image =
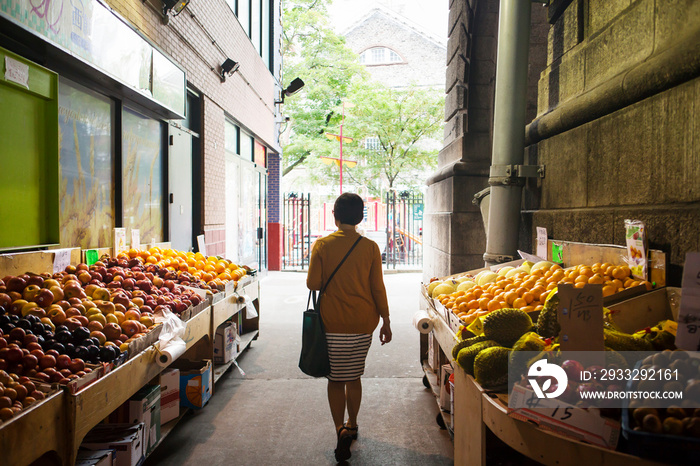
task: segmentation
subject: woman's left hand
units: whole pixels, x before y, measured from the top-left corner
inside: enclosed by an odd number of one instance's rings
[[[389,343],[392,339],[392,333],[388,319],[384,319],[379,335],[382,346],[386,343]]]

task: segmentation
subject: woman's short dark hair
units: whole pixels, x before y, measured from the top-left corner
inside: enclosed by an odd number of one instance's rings
[[[356,225],[360,223],[364,216],[364,203],[361,197],[354,193],[342,193],[336,200],[334,204],[334,218],[343,224]]]

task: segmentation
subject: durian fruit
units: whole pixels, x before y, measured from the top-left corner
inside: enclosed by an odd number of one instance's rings
[[[505,308],[493,311],[484,317],[483,322],[483,334],[489,339],[497,341],[501,346],[510,347],[523,335],[531,330],[533,326],[532,320],[528,314],[520,309]]]
[[[508,364],[511,350],[508,348],[497,346],[484,349],[478,353],[474,361],[474,375],[476,380],[483,388],[492,389],[500,388],[508,384]]]
[[[605,346],[616,351],[653,351],[654,349],[652,345],[648,340],[628,334],[604,328],[604,332]]]
[[[455,359],[458,365],[464,369],[469,375],[474,375],[474,360],[477,354],[484,349],[491,347],[499,346],[498,343],[492,340],[481,341],[466,348],[461,349],[458,353]]]
[[[539,314],[537,321],[536,330],[539,335],[545,338],[556,338],[560,332],[561,327],[558,321],[557,311],[559,302],[559,298],[557,294],[555,294],[547,300]]]
[[[484,335],[480,335],[460,341],[454,345],[452,351],[452,355],[453,359],[456,359],[458,354],[461,349],[466,348],[476,343],[488,340]]]

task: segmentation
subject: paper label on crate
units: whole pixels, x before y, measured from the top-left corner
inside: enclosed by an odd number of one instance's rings
[[[86,264],[89,266],[94,264],[98,261],[99,257],[99,254],[97,249],[87,249],[85,252],[85,256]]]
[[[537,241],[536,250],[535,254],[539,257],[545,260],[547,259],[547,232],[546,228],[542,227],[536,227],[537,237]]]
[[[28,65],[23,63],[8,56],[5,56],[5,80],[13,82],[22,86],[28,89],[29,67]]]
[[[632,276],[641,280],[647,280],[647,255],[645,225],[643,222],[635,220],[625,220],[626,238],[626,243],[628,255],[627,260]]]
[[[560,300],[558,310],[558,320],[561,326],[559,340],[562,350],[569,351],[604,351],[604,336],[603,329],[604,319],[602,285],[586,285],[582,288],[576,288],[570,284],[560,284],[558,288],[558,295]]]
[[[700,252],[687,252],[683,273],[681,299],[678,320],[678,329],[675,343],[678,348],[687,350],[696,351],[700,350]]]
[[[482,335],[483,333],[483,325],[482,318],[478,317],[466,328],[476,336]]]
[[[71,253],[71,249],[54,250],[53,273],[57,273],[65,270],[68,265],[70,265]]]
[[[114,236],[114,243],[113,241],[114,256],[116,256],[121,252],[127,250],[126,241],[126,228],[113,228]]]
[[[548,398],[538,398],[534,391],[515,385],[509,397],[509,406],[527,406],[527,408],[513,410],[516,416],[531,420],[542,427],[557,431],[565,435],[578,438],[594,444],[608,448],[615,448],[619,438],[619,424],[569,404]]]
[[[561,264],[564,262],[563,259],[563,245],[561,244],[557,244],[553,242],[552,245],[552,261],[556,263]]]
[[[130,230],[131,234],[131,248],[136,249],[140,249],[140,234],[139,229],[133,229],[133,228]]]
[[[198,235],[197,237],[198,251],[202,254],[206,256],[207,255],[206,250],[206,245],[204,235]]]

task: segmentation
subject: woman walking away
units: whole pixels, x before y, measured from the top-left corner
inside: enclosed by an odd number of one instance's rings
[[[363,218],[364,203],[358,195],[353,193],[344,193],[335,200],[333,212],[338,231],[317,240],[312,251],[306,285],[312,290],[320,290],[351,248],[355,246],[340,267],[321,298],[320,305],[322,319],[326,330],[331,372],[328,376],[328,400],[337,435],[336,461],[345,461],[351,457],[350,446],[358,434],[357,418],[362,396],[361,377],[364,373],[365,361],[371,342],[373,333],[382,317],[379,337],[382,344],[390,342],[392,338],[386,292],[383,280],[380,249],[376,243],[359,235],[355,228]],[[345,407],[349,417],[345,423]]]

